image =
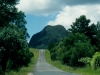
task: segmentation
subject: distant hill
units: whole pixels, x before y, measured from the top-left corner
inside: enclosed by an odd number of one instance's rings
[[[49,43],[52,42],[56,42],[58,39],[63,38],[66,36],[67,36],[67,32],[65,28],[63,26],[59,25],[53,26],[47,25],[41,32],[37,33],[34,35],[32,37],[29,43],[29,47],[36,48],[46,48]]]

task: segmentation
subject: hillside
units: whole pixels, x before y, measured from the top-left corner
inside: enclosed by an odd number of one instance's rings
[[[38,33],[37,33],[34,35],[32,37],[29,43],[29,47],[36,48],[46,48],[49,43],[52,42],[56,42],[58,39],[63,38],[66,36],[67,36],[67,32],[65,28],[64,27],[60,25],[53,26],[47,25],[49,26],[46,26],[43,30]]]

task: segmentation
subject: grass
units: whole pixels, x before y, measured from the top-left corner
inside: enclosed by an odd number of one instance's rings
[[[33,67],[36,63],[38,58],[38,51],[39,50],[30,48],[30,51],[34,53],[34,57],[32,57],[31,62],[32,63],[28,63],[30,64],[26,67],[24,65],[18,72],[14,71],[13,70],[8,73],[5,74],[8,75],[28,75],[28,73],[33,73]]]
[[[46,57],[46,61],[50,64],[64,71],[75,73],[83,75],[100,75],[100,68],[95,71],[91,70],[91,68],[90,67],[78,68],[74,69],[71,67],[66,65],[62,65],[59,61],[52,61],[50,57],[50,53],[47,49],[45,53]]]

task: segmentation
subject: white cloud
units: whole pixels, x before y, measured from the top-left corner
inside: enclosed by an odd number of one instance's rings
[[[62,3],[66,5],[72,6],[79,5],[89,5],[100,4],[100,0],[60,0],[60,3]]]
[[[67,5],[68,6],[84,5],[89,5],[100,4],[100,0],[20,0],[19,4],[20,2],[20,4],[16,6],[20,9],[18,10],[21,10],[28,14],[41,15],[50,15],[58,12],[62,10],[63,7]]]
[[[55,20],[51,21],[50,21],[46,24],[51,25],[55,25],[59,24],[64,25],[66,29],[69,28],[73,21],[74,23],[75,21],[75,19],[79,17],[81,16],[79,15],[86,15],[87,19],[90,19],[92,23],[97,23],[97,21],[100,21],[100,5],[79,5],[75,6],[67,6],[62,10],[64,11],[59,12],[59,13],[56,18]]]
[[[76,18],[77,18],[81,15],[86,15],[87,18],[91,20],[92,23],[95,23],[100,20],[100,0],[94,0],[96,1],[92,0],[82,1],[78,0],[74,1],[76,0],[20,0],[20,4],[16,7],[20,8],[18,9],[21,10],[27,14],[40,15],[50,15],[57,14],[55,20],[50,21],[46,24],[53,25],[55,25],[60,24],[65,26],[67,30],[67,28],[69,28],[72,23],[73,22],[74,22]],[[59,13],[58,15],[57,13]]]
[[[20,3],[21,4],[17,5],[18,9],[23,11],[24,12],[28,14],[41,15],[49,15],[53,13],[55,13],[62,9],[63,5],[62,6],[59,2],[59,0],[58,1],[56,0],[20,0],[19,4]]]

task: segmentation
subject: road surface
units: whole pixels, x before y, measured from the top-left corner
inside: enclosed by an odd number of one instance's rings
[[[46,62],[45,57],[45,50],[39,50],[39,55],[37,63],[34,67],[34,75],[79,75],[74,73],[65,72],[54,67]]]

